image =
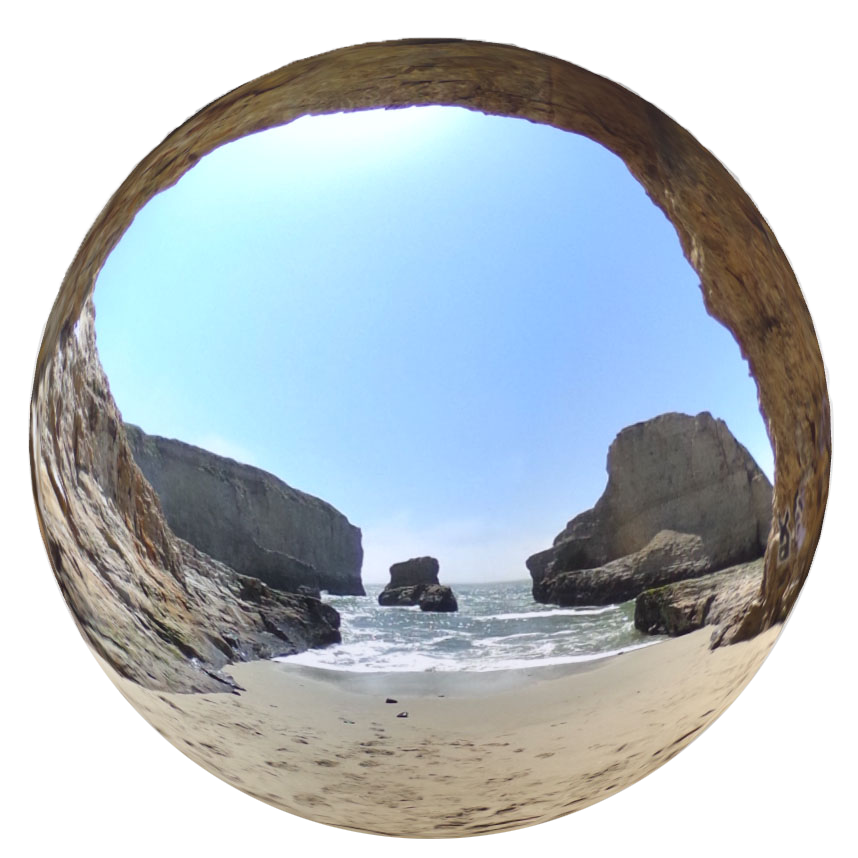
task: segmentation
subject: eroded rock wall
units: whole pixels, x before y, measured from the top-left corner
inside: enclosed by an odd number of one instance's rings
[[[166,523],[157,496],[134,462],[122,422],[97,355],[92,301],[88,301],[79,320],[62,328],[52,357],[44,364],[39,397],[33,406],[31,439],[36,499],[44,538],[58,583],[85,639],[119,674],[150,688],[177,691],[225,691],[233,686],[219,669],[229,662],[291,653],[339,641],[339,617],[335,610],[313,598],[276,592],[256,580],[242,576],[175,536]]]
[[[756,598],[761,586],[763,571],[763,560],[761,559],[732,567],[701,578],[695,578],[644,591],[636,599],[634,620],[636,628],[646,633],[680,636],[708,625],[717,627],[744,609]]]
[[[158,495],[169,526],[179,536],[242,574],[257,577],[279,590],[295,591],[302,586],[325,590],[336,595],[365,595],[360,575],[363,557],[360,531],[345,516],[323,500],[293,488],[270,473],[180,441],[146,434],[138,427],[125,424],[126,433],[135,461]]]
[[[527,565],[532,576],[534,597],[540,601],[571,605],[614,603],[636,597],[642,590],[687,577],[694,577],[763,556],[771,527],[772,486],[746,449],[731,434],[725,423],[706,412],[692,416],[671,412],[623,429],[610,446],[607,459],[608,486],[593,508],[573,518],[555,539],[552,547],[528,558]]]

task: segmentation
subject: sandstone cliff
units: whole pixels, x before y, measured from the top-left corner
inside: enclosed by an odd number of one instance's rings
[[[293,488],[268,472],[182,442],[146,434],[138,427],[126,424],[125,431],[136,463],[158,495],[168,523],[174,533],[240,573],[258,578],[277,589],[295,592],[301,586],[338,595],[365,595],[360,575],[363,556],[360,531],[329,503]]]
[[[672,412],[623,429],[610,447],[607,460],[608,484],[595,506],[570,521],[550,548],[527,559],[535,600],[567,605],[604,604],[630,599],[649,588],[700,575],[763,556],[771,525],[772,487],[746,449],[736,441],[724,423],[705,412],[693,417]]]
[[[77,623],[91,647],[121,675],[150,688],[177,691],[231,691],[232,681],[219,670],[228,662],[288,654],[339,641],[339,614],[315,598],[274,591],[258,580],[243,576],[175,536],[165,521],[158,498],[134,462],[121,419],[97,355],[92,302],[88,301],[77,324],[63,327],[55,351],[46,364],[39,398],[34,402],[32,452],[35,491],[42,529],[56,578]]]

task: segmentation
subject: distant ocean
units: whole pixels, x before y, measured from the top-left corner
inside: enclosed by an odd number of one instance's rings
[[[417,608],[380,607],[376,601],[382,585],[366,585],[367,597],[323,597],[340,612],[343,643],[279,659],[283,662],[337,670],[364,672],[399,671],[489,671],[586,661],[660,642],[663,638],[640,634],[633,625],[634,601],[612,606],[561,608],[536,603],[531,596],[531,580],[453,585],[459,607],[458,613],[423,613]]]

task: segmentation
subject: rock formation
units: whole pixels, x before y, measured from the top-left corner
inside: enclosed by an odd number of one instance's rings
[[[714,568],[703,548],[703,543],[699,536],[662,529],[640,550],[611,561],[599,567],[564,571],[554,571],[540,580],[538,601],[565,606],[616,604],[633,598],[646,589],[689,578],[705,575]]]
[[[830,411],[824,367],[814,328],[795,275],[771,228],[728,170],[684,128],[650,103],[620,85],[563,60],[512,46],[451,39],[406,40],[353,46],[295,62],[231,90],[182,124],[138,164],[99,214],[69,268],[46,325],[35,371],[31,428],[31,463],[34,494],[39,497],[42,406],[54,356],[66,329],[79,318],[99,270],[139,210],[158,193],[174,184],[206,154],[229,141],[312,114],[365,109],[442,104],[530,120],[589,137],[619,156],[675,228],[684,253],[700,277],[701,298],[708,312],[733,334],[757,384],[761,409],[777,459],[773,530],[769,533],[763,586],[754,603],[731,616],[717,642],[727,643],[747,638],[785,619],[806,577],[817,544],[828,493],[831,453]]]
[[[645,589],[696,576],[763,556],[771,523],[772,487],[744,447],[737,442],[724,423],[705,412],[693,417],[672,412],[623,429],[609,448],[607,464],[608,484],[596,506],[571,520],[549,548],[530,557],[526,562],[533,580],[534,599],[563,605],[608,604],[633,598]]]
[[[438,583],[439,562],[434,557],[420,557],[394,564],[390,568],[390,582],[379,595],[378,599],[380,606],[419,606],[422,611],[445,612],[454,612],[459,609],[452,588]]]
[[[448,586],[438,584],[436,585],[430,585],[424,588],[418,599],[418,604],[421,610],[425,612],[458,612],[458,604],[452,589]]]
[[[121,675],[151,689],[206,692],[232,690],[232,681],[219,669],[229,662],[287,654],[340,641],[339,616],[333,608],[309,596],[276,592],[259,580],[243,576],[176,536],[167,525],[157,496],[134,462],[121,419],[97,355],[92,302],[88,301],[78,323],[64,328],[46,368],[32,424],[39,429],[32,434],[35,491],[41,526],[56,578],[75,619],[90,646]]]
[[[439,564],[438,560],[433,557],[424,556],[393,564],[390,568],[390,581],[387,588],[400,588],[418,585],[438,584]]]
[[[651,634],[682,635],[708,625],[716,626],[724,622],[753,600],[760,588],[763,574],[763,560],[761,558],[749,563],[729,568],[704,577],[687,580],[645,591],[636,598],[634,625],[641,631]]]
[[[300,587],[310,588],[310,592],[324,590],[337,595],[365,595],[360,575],[363,556],[360,531],[329,503],[293,488],[268,472],[179,441],[145,434],[139,427],[125,424],[126,435],[137,464],[158,495],[168,524],[175,534],[244,575],[255,577],[277,589],[296,593]]]

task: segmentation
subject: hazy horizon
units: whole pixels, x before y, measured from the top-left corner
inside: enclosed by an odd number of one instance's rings
[[[696,274],[683,257],[675,231],[617,157],[588,139],[524,121],[438,107],[313,117],[248,137],[217,150],[141,210],[98,276],[95,294],[99,351],[122,417],[151,433],[175,438],[268,470],[290,485],[330,502],[363,531],[365,582],[385,583],[391,563],[427,553],[438,558],[445,583],[527,579],[525,557],[548,546],[570,518],[593,505],[605,487],[607,447],[622,428],[666,411],[709,412],[722,419],[772,480],[773,458],[747,367],[731,334],[705,312]]]

